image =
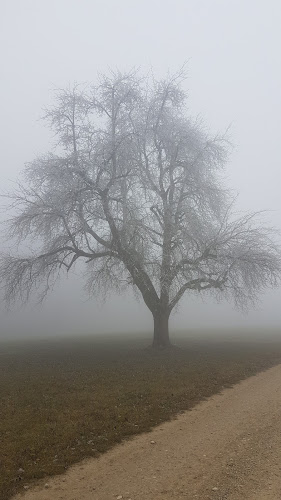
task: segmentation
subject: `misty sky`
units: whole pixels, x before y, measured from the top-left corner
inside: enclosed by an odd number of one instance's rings
[[[253,211],[267,209],[269,224],[281,229],[280,173],[281,105],[281,4],[279,0],[78,0],[0,0],[1,108],[1,190],[10,187],[27,161],[50,149],[50,133],[38,119],[44,106],[52,103],[53,89],[66,87],[69,83],[94,81],[98,72],[105,72],[111,67],[126,70],[139,66],[142,72],[152,68],[156,77],[165,76],[167,70],[175,71],[187,60],[188,78],[185,85],[189,92],[189,110],[192,115],[201,115],[212,132],[223,131],[231,124],[231,135],[235,148],[226,171],[227,185],[240,194],[236,209]],[[40,311],[30,307],[24,311],[7,314],[1,305],[0,336],[22,333],[47,335],[58,333],[148,330],[152,328],[152,318],[141,302],[129,297],[112,297],[102,308],[95,298],[88,302],[82,291],[82,281],[75,275],[62,282]],[[245,317],[223,302],[218,305],[208,299],[205,303],[186,294],[178,315],[172,318],[173,328],[215,327],[230,324],[234,326],[280,326],[280,289],[265,295],[257,310]]]

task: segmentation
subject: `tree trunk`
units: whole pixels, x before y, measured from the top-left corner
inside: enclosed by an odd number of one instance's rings
[[[169,338],[169,313],[165,312],[160,313],[158,312],[154,314],[153,313],[154,321],[154,330],[153,347],[161,349],[166,348],[171,346],[171,344]]]

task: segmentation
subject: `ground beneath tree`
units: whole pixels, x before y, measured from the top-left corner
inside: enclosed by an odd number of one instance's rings
[[[281,497],[281,364],[271,369],[248,379],[199,404],[190,411],[181,415],[175,420],[161,425],[148,434],[144,434],[116,447],[97,459],[90,459],[69,469],[65,475],[49,479],[22,495],[15,496],[13,500],[108,500],[112,499],[135,500],[195,499],[202,500],[275,500]]]

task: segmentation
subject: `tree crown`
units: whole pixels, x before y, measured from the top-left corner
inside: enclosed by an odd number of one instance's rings
[[[24,181],[11,196],[13,207],[16,211],[9,223],[9,235],[19,241],[31,237],[37,246],[33,254],[25,256],[6,255],[2,257],[0,272],[5,284],[5,295],[8,302],[19,296],[26,301],[33,289],[40,290],[42,299],[62,270],[69,271],[79,258],[86,262],[86,285],[89,292],[113,289],[119,290],[126,286],[137,287],[150,311],[172,311],[186,291],[213,291],[216,295],[234,299],[235,304],[243,308],[257,299],[258,293],[267,286],[278,286],[281,270],[280,248],[273,242],[271,230],[260,226],[257,214],[248,214],[236,219],[233,214],[233,203],[228,192],[222,185],[220,173],[227,161],[229,145],[225,136],[211,136],[199,120],[193,120],[187,116],[186,95],[182,87],[182,77],[180,73],[161,81],[141,78],[134,72],[126,73],[113,72],[100,78],[99,84],[82,88],[78,86],[57,92],[55,106],[45,111],[45,117],[56,136],[56,146],[53,152],[39,157],[25,166]]]

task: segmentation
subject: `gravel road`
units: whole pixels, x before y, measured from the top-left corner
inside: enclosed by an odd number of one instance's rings
[[[194,500],[276,500],[281,499],[281,364],[267,371],[250,378],[197,405],[192,411],[186,412],[174,420],[161,425],[148,434],[144,434],[116,447],[97,459],[90,459],[72,467],[62,476],[47,479],[37,487],[28,489],[23,495],[14,496],[14,500],[153,500]]]

